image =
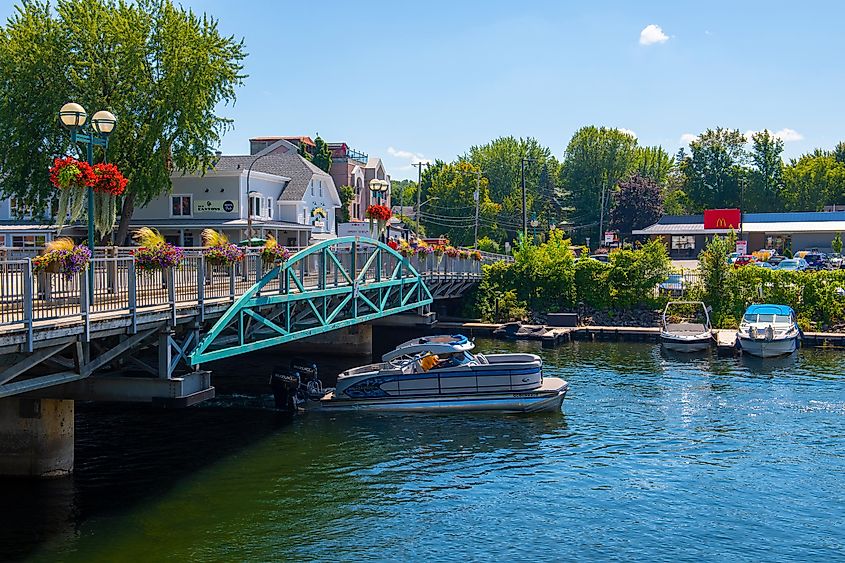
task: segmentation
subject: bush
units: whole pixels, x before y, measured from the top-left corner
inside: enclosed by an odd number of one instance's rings
[[[497,253],[501,253],[501,248],[499,243],[489,237],[485,236],[478,239],[477,249],[484,252]]]

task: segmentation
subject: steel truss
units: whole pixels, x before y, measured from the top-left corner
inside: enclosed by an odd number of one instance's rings
[[[193,365],[246,353],[406,311],[417,309],[433,303],[432,296],[422,277],[406,258],[383,243],[374,240],[346,237],[325,241],[302,250],[271,270],[241,296],[213,326],[188,356],[189,363]]]

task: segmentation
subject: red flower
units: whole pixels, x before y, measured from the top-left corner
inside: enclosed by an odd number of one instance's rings
[[[93,189],[98,192],[107,193],[114,196],[119,196],[124,193],[128,181],[114,164],[106,163],[100,163],[93,166],[93,172],[96,177],[96,181],[93,185]]]
[[[60,189],[75,188],[83,188],[93,185],[97,179],[91,166],[86,162],[78,160],[72,157],[56,158],[50,170],[50,181],[55,187]]]
[[[365,212],[366,218],[381,221],[387,221],[391,219],[392,213],[389,207],[382,205],[371,205],[367,207]]]

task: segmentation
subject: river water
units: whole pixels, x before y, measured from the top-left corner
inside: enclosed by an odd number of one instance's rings
[[[840,351],[801,350],[795,357],[764,362],[751,359],[667,356],[654,345],[577,343],[547,352],[533,344],[478,341],[480,351],[532,350],[544,356],[547,374],[562,376],[572,384],[561,415],[534,416],[458,415],[437,416],[307,415],[290,423],[269,410],[251,407],[251,398],[224,397],[211,406],[178,411],[82,404],[77,414],[77,473],[71,478],[41,483],[1,482],[0,558],[50,561],[257,560],[609,560],[843,560],[845,550],[845,358]]]

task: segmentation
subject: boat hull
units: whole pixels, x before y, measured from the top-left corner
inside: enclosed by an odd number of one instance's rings
[[[661,334],[661,343],[665,350],[688,353],[703,351],[709,349],[713,338],[708,334],[697,337],[682,337],[670,336],[665,334]]]
[[[530,391],[500,392],[402,397],[389,397],[358,399],[338,399],[332,393],[312,406],[324,411],[405,412],[409,413],[416,412],[436,413],[441,412],[492,412],[515,413],[560,412],[568,386],[564,380],[547,376],[539,388]]]
[[[798,344],[798,337],[793,337],[782,339],[775,339],[771,340],[761,339],[753,339],[738,335],[738,342],[741,349],[744,353],[763,358],[775,357],[790,354],[796,351]]]

